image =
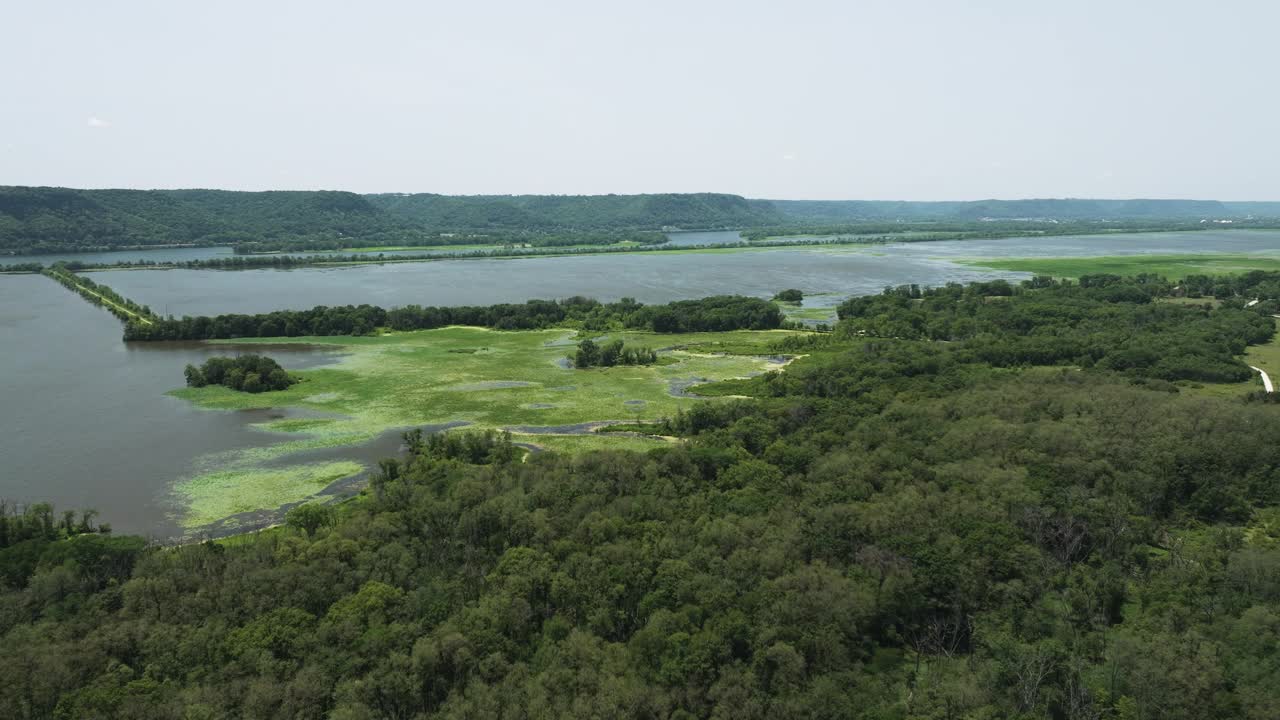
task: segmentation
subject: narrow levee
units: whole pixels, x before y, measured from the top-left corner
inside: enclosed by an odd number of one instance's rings
[[[91,303],[105,308],[123,322],[128,323],[134,322],[150,326],[157,319],[148,306],[141,305],[121,295],[105,285],[101,285],[74,273],[59,263],[42,270],[43,274],[76,293]]]

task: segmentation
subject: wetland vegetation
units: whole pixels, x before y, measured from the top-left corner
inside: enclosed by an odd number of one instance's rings
[[[280,490],[281,467],[309,457],[355,447],[416,427],[462,425],[472,430],[512,431],[522,443],[537,448],[562,441],[563,434],[589,433],[599,421],[661,418],[700,401],[672,389],[683,384],[760,374],[781,366],[781,358],[769,357],[774,343],[799,333],[784,330],[678,334],[623,330],[608,333],[601,344],[619,340],[630,346],[662,347],[662,364],[606,367],[590,373],[576,372],[562,363],[566,350],[576,347],[572,328],[500,332],[474,327],[453,327],[358,337],[336,336],[261,339],[264,344],[290,343],[331,346],[345,353],[337,363],[295,373],[303,382],[271,394],[248,394],[217,385],[176,390],[173,395],[213,411],[287,407],[305,413],[304,417],[284,417],[259,423],[260,430],[278,434],[279,442],[217,457],[205,471],[177,481],[179,508],[198,508],[180,514],[180,521],[192,532],[233,513],[215,517],[206,508],[227,508],[224,496],[234,493],[237,511],[269,509],[315,496],[334,481],[334,465],[311,463],[287,476],[291,490]],[[610,444],[641,449],[662,443],[651,438],[611,438]]]
[[[996,269],[1029,272],[1057,277],[1076,278],[1085,275],[1102,273],[1129,276],[1144,274],[1153,274],[1176,278],[1192,274],[1219,275],[1241,274],[1253,271],[1280,271],[1280,256],[1270,254],[1242,253],[1222,254],[1204,253],[1200,254],[1156,254],[1086,257],[993,258],[964,260],[966,264]]]

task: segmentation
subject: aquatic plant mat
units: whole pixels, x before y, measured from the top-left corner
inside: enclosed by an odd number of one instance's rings
[[[685,387],[724,379],[750,377],[782,366],[787,359],[770,355],[770,345],[793,331],[747,331],[669,335],[640,332],[611,333],[603,337],[661,350],[659,364],[576,370],[563,360],[575,350],[577,332],[565,329],[505,332],[469,327],[448,328],[365,337],[266,338],[235,343],[298,343],[339,346],[344,355],[337,364],[294,372],[302,381],[283,391],[255,394],[237,392],[218,386],[175,390],[172,394],[209,410],[239,410],[270,407],[290,409],[290,416],[253,424],[256,429],[280,435],[278,444],[201,457],[196,472],[174,484],[175,513],[188,531],[206,529],[232,515],[279,508],[310,498],[324,498],[333,487],[350,492],[352,479],[377,459],[397,452],[400,432],[414,427],[511,430],[520,446],[532,451],[658,447],[671,440],[637,434],[598,435],[595,431],[602,425],[656,421],[702,400],[683,391]]]

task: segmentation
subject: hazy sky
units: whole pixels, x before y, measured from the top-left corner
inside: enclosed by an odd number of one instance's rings
[[[1280,4],[1272,0],[1092,0],[763,2],[635,1],[278,2],[3,0],[0,15],[0,183],[104,187],[312,188],[464,194],[721,191],[766,198],[969,199],[992,197],[1171,197],[1280,200]]]

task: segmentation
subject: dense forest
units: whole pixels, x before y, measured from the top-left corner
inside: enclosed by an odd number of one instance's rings
[[[0,187],[0,251],[47,252],[190,244],[215,245],[284,238],[323,240],[357,235],[369,244],[379,242],[394,243],[405,238],[421,236],[423,232],[378,211],[362,196],[341,192],[267,192],[96,190],[26,187]]]
[[[1016,289],[1004,280],[927,289],[907,285],[877,296],[854,297],[838,307],[842,331],[865,336],[964,342],[962,351],[985,363],[999,367],[1066,364],[1087,368],[1096,366],[1167,381],[1182,380],[1236,382],[1248,379],[1251,371],[1236,358],[1248,345],[1266,342],[1273,333],[1273,320],[1254,309],[1245,310],[1238,299],[1211,312],[1201,308],[1152,301],[1171,292],[1171,283],[1157,276],[1123,277],[1093,274],[1072,284],[1039,277]]]
[[[1204,380],[1248,377],[1238,352],[1272,337],[1273,323],[1259,304],[1280,274],[1194,282],[1195,293],[1220,292],[1219,303],[1167,302],[1194,284],[1097,276],[1076,282],[987,283],[931,289],[904,287],[844,304],[836,332],[786,340],[777,351],[804,355],[787,368],[733,386],[756,399],[700,403],[666,421],[663,431],[683,440],[650,452],[524,453],[496,433],[405,434],[406,453],[383,461],[361,496],[339,506],[295,508],[284,527],[225,542],[158,548],[53,527],[46,511],[0,551],[0,708],[14,718],[840,718],[1271,719],[1280,710],[1280,408],[1233,393],[1203,393]]]
[[[738,227],[782,222],[784,218],[767,203],[717,193],[590,196],[499,196],[365,195],[336,191],[102,190],[0,186],[0,251],[51,252],[170,245],[236,245],[246,252],[285,250],[330,250],[366,246],[428,246],[464,243],[473,244],[553,246],[657,240],[653,233],[671,225],[686,228]]]
[[[74,251],[172,245],[234,245],[242,252],[334,250],[372,246],[431,246],[459,244],[555,246],[612,244],[626,239],[649,243],[664,229],[756,229],[756,235],[847,232],[862,234],[924,232],[1008,233],[1021,229],[1059,233],[1163,227],[1199,228],[1202,221],[1227,218],[1261,227],[1280,222],[1280,203],[1173,200],[1099,200],[1065,199],[953,202],[751,200],[734,195],[712,193],[575,196],[450,196],[431,194],[359,194],[338,191],[90,190],[42,187],[0,186],[0,253]]]
[[[682,194],[660,194],[575,196],[539,195],[501,196],[448,196],[432,194],[385,194],[368,196],[370,202],[391,214],[427,227],[443,229],[531,229],[552,230],[566,228],[591,229],[642,228],[659,229],[669,226],[684,228],[738,227],[779,221],[783,218],[768,201],[751,201],[735,195],[710,193]]]
[[[381,327],[400,331],[429,329],[455,325],[469,325],[504,330],[540,329],[569,324],[590,330],[619,327],[667,332],[721,331],[742,329],[759,330],[780,328],[786,319],[776,305],[761,299],[742,296],[715,296],[697,300],[679,301],[663,305],[645,305],[627,297],[612,304],[578,296],[561,300],[533,300],[520,304],[499,304],[488,306],[409,306],[387,310],[372,305],[320,307],[298,311],[280,311],[256,315],[227,315],[158,319],[126,323],[124,340],[135,341],[224,339],[249,337],[366,335]]]

